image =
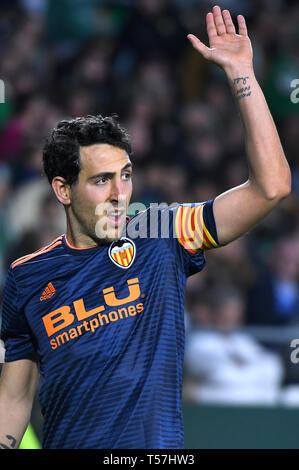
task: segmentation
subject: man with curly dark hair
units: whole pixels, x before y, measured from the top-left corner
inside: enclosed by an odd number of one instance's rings
[[[57,198],[66,209],[67,231],[49,245],[12,263],[8,272],[3,305],[2,337],[5,343],[5,360],[0,383],[0,447],[17,448],[28,423],[39,372],[44,379],[40,393],[41,408],[44,416],[43,448],[137,448],[152,449],[183,448],[184,440],[181,401],[184,349],[184,296],[187,277],[202,269],[205,263],[205,250],[225,245],[244,234],[270,212],[290,191],[290,171],[272,118],[253,71],[251,46],[244,18],[239,14],[237,35],[229,12],[216,6],[206,17],[210,48],[193,35],[188,36],[194,48],[206,59],[218,64],[225,72],[244,125],[249,173],[247,181],[207,202],[148,209],[127,220],[126,214],[132,191],[131,147],[128,136],[113,117],[90,116],[60,123],[47,141],[44,152],[44,168]]]
[[[58,199],[65,207],[68,227],[71,232],[69,239],[74,245],[79,247],[88,245],[91,239],[96,244],[118,239],[126,221],[126,214],[132,191],[132,163],[129,158],[133,155],[129,136],[117,121],[117,116],[103,117],[99,115],[76,118],[70,121],[64,120],[59,123],[47,140],[44,147],[43,156],[44,171]],[[109,186],[101,183],[119,175],[119,186],[115,188],[114,198],[110,191]],[[106,216],[106,223],[99,224],[99,212]],[[105,229],[96,234],[95,227]],[[115,160],[114,168],[110,167],[112,160]]]

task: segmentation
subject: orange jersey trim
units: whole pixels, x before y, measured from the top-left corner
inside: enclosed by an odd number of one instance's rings
[[[11,264],[13,270],[16,266],[17,266],[26,262],[37,256],[38,256],[52,250],[52,249],[61,244],[62,244],[62,236],[56,238],[52,243],[32,253],[24,256],[18,259]]]
[[[72,249],[78,250],[82,250],[95,248],[99,246],[99,245],[88,246],[86,247],[78,247],[74,246],[67,240],[67,236],[65,234],[65,241],[68,247]]]

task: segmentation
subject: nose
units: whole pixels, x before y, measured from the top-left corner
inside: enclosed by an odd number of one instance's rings
[[[124,188],[124,184],[121,178],[116,177],[112,180],[110,196],[110,201],[115,203],[116,202],[121,202],[125,201],[126,197],[125,191]]]

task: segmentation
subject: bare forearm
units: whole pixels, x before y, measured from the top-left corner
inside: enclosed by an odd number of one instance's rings
[[[206,59],[218,65],[225,71],[240,112],[244,127],[249,173],[247,181],[219,195],[215,199],[213,207],[219,242],[225,245],[246,233],[259,222],[278,204],[281,199],[289,194],[291,187],[290,170],[284,154],[276,128],[262,91],[255,77],[252,63],[253,53],[250,40],[248,36],[245,18],[241,15],[237,15],[238,34],[228,10],[222,10],[217,4],[206,16],[207,30],[210,46],[209,48],[198,38],[192,34],[187,35],[194,48]]]
[[[18,447],[29,423],[36,387],[38,382],[39,374],[38,366],[36,361],[32,359],[22,359],[3,364],[1,372],[0,383],[0,448],[14,449]]]
[[[290,172],[275,124],[262,91],[257,81],[252,67],[241,67],[233,66],[225,70],[235,99],[239,109],[245,132],[245,143],[247,152],[249,173],[249,181],[258,188],[265,197],[269,199],[274,199],[288,193],[290,189]]]
[[[32,398],[30,397],[15,398],[9,395],[0,386],[0,449],[16,449],[18,448],[29,423],[31,414],[32,404]]]
[[[31,404],[24,402],[20,403],[5,399],[4,397],[0,397],[0,449],[17,449],[19,446],[23,436],[29,423],[31,411]]]

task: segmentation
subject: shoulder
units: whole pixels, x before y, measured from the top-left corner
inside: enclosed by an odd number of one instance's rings
[[[53,253],[54,254],[56,249],[62,245],[63,234],[59,236],[49,244],[39,249],[32,253],[30,253],[22,257],[17,259],[11,263],[11,269],[14,270],[17,266],[24,265],[24,264],[29,262],[34,259],[41,257],[46,254],[48,255]]]

